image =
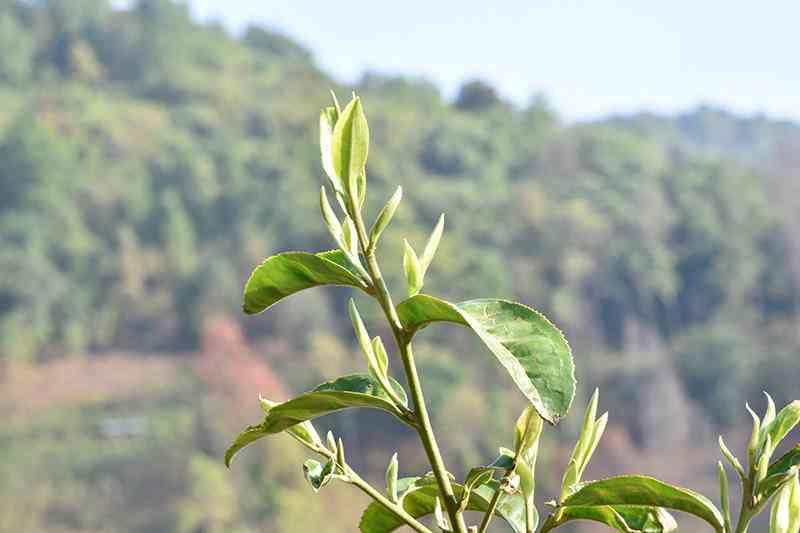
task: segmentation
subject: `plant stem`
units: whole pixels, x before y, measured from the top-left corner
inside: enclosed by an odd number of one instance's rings
[[[744,480],[742,484],[742,498],[739,515],[737,521],[736,533],[747,533],[750,522],[754,515],[751,505],[754,481],[754,472],[751,466],[750,473]]]
[[[432,533],[431,531],[410,514],[400,505],[393,502],[386,497],[364,480],[348,467],[346,471],[351,483],[357,487],[369,496],[395,514],[414,530],[420,533]]]
[[[467,533],[467,528],[451,483],[432,428],[412,350],[410,339],[403,327],[393,303],[392,299],[381,273],[374,249],[371,248],[361,212],[351,195],[350,206],[357,231],[361,250],[367,262],[368,269],[375,291],[375,297],[384,311],[398,346],[411,393],[412,400],[418,423],[416,427],[419,436],[431,465],[441,493],[443,501],[455,533]]]
[[[495,513],[499,503],[501,497],[503,493],[499,486],[498,487],[490,503],[490,505],[484,516],[479,528],[478,533],[485,533]]]

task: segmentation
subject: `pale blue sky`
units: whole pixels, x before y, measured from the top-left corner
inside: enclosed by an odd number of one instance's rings
[[[406,0],[402,2],[335,2],[316,0],[288,0],[273,2],[245,0],[188,0],[194,13],[202,19],[220,19],[236,30],[252,20],[282,30],[312,50],[318,64],[343,82],[357,79],[366,68],[388,73],[422,76],[439,84],[447,95],[452,95],[462,80],[477,76],[490,80],[507,97],[524,104],[535,92],[543,92],[561,114],[570,119],[590,118],[609,113],[642,110],[667,111],[682,110],[700,103],[711,103],[745,113],[763,112],[773,116],[800,120],[800,0],[731,0],[611,1],[543,0],[471,1]]]

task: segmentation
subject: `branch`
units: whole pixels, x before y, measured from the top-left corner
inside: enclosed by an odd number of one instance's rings
[[[400,352],[409,386],[417,420],[416,429],[430,462],[440,490],[444,504],[454,529],[454,533],[467,533],[467,528],[451,483],[432,428],[416,366],[414,360],[410,339],[404,330],[380,270],[374,250],[370,248],[370,243],[361,211],[357,203],[357,195],[351,191],[348,206],[356,228],[361,251],[367,262],[367,266],[374,289],[374,296],[383,310],[389,323]]]

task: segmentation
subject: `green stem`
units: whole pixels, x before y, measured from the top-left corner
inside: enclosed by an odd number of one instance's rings
[[[351,194],[350,207],[359,238],[361,250],[367,262],[368,269],[375,291],[375,297],[382,308],[389,322],[399,350],[408,382],[417,420],[416,429],[431,465],[441,493],[443,501],[455,533],[467,533],[467,528],[451,483],[432,428],[412,350],[410,339],[403,327],[393,303],[391,296],[383,278],[374,251],[371,247],[361,213]]]
[[[348,467],[346,471],[351,483],[403,520],[406,524],[414,530],[420,533],[433,533],[427,528],[405,510],[402,506],[391,501],[359,476]]]
[[[499,485],[490,503],[490,505],[484,516],[479,528],[478,533],[485,533],[488,528],[491,521],[495,513],[499,503],[501,497],[503,493]]]

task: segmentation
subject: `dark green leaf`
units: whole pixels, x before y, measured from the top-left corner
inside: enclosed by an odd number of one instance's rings
[[[562,502],[563,507],[579,506],[609,506],[629,505],[661,507],[690,513],[708,522],[718,531],[723,531],[723,518],[719,510],[705,497],[691,490],[673,486],[653,478],[642,476],[621,476],[602,480],[587,482],[576,486],[575,490]]]
[[[424,478],[403,478],[398,481],[398,488],[400,492],[400,502],[404,509],[417,519],[434,513],[439,490],[435,480],[430,477]],[[403,526],[403,521],[392,512],[376,502],[372,502],[367,508],[362,516],[359,526],[361,533],[389,533]],[[524,503],[520,494],[502,496],[496,513],[509,524],[515,533],[525,533]],[[496,481],[481,486],[472,491],[466,509],[485,513],[498,485]],[[463,486],[454,483],[454,491],[459,499],[463,494]]]
[[[602,523],[610,527],[626,533],[666,533],[678,529],[674,517],[662,508],[647,506],[634,506],[620,505],[616,506],[600,505],[598,506],[570,506],[562,508],[548,519],[543,526],[541,533],[545,533],[571,520],[588,520]]]
[[[792,449],[770,466],[768,472],[768,476],[771,476],[779,474],[786,474],[794,466],[800,465],[800,443],[794,448]]]
[[[476,333],[504,367],[520,390],[530,401],[544,419],[554,424],[568,411],[575,393],[574,365],[570,348],[562,333],[540,313],[519,303],[494,299],[480,299],[454,304],[426,295],[416,295],[400,303],[397,309],[404,326],[412,332],[432,322],[441,321],[451,322],[469,327]]]
[[[345,254],[340,251],[331,251],[314,254],[303,252],[286,252],[269,257],[253,271],[245,286],[243,310],[248,314],[255,314],[265,310],[282,299],[302,290],[317,286],[328,285],[344,285],[365,288],[364,283],[352,268]]]
[[[275,406],[270,409],[262,424],[255,426],[250,426],[243,431],[226,453],[225,461],[228,466],[234,455],[245,446],[264,436],[281,432],[298,424],[339,410],[356,407],[362,407],[382,409],[393,414],[398,414],[396,408],[378,382],[368,375],[350,375],[322,384],[312,391]],[[408,401],[400,384],[390,378],[398,395],[404,401]]]

